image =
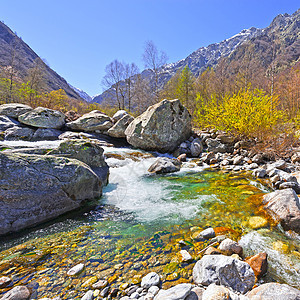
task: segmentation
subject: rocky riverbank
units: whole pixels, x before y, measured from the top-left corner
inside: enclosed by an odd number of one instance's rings
[[[279,222],[284,229],[300,233],[300,209],[299,198],[300,156],[297,150],[286,160],[278,160],[263,153],[253,153],[247,144],[221,132],[201,132],[192,134],[189,114],[178,100],[169,101],[165,100],[149,109],[135,120],[125,112],[121,111],[111,118],[96,110],[79,118],[68,122],[63,114],[43,108],[34,109],[18,104],[0,105],[0,136],[3,140],[0,155],[1,168],[0,172],[1,226],[1,234],[5,234],[38,224],[85,205],[86,200],[101,197],[103,186],[107,183],[109,171],[104,158],[102,146],[112,146],[113,139],[101,140],[102,135],[126,139],[133,147],[161,151],[172,151],[177,159],[159,158],[148,171],[158,174],[180,171],[182,161],[189,160],[184,164],[185,168],[191,163],[207,168],[218,169],[227,172],[251,171],[253,178],[265,178],[271,188],[278,191],[265,195],[262,200],[263,208],[273,219],[274,224]],[[162,287],[165,279],[176,281],[176,272],[170,272],[166,275],[151,272],[143,276],[137,274],[130,281],[113,284],[120,274],[116,271],[113,276],[103,274],[103,278],[92,276],[82,283],[82,287],[88,290],[81,299],[174,299],[260,299],[300,299],[299,290],[284,284],[270,283],[255,285],[266,272],[267,266],[267,254],[259,253],[252,257],[244,257],[242,247],[228,236],[215,232],[215,228],[208,228],[203,231],[195,231],[192,238],[200,243],[205,242],[209,247],[194,257],[190,255],[188,242],[182,241],[178,243],[180,263],[187,267],[184,281],[167,289]],[[0,277],[0,288],[12,288],[0,299],[29,299],[32,292],[25,286],[13,287],[11,277]],[[54,149],[12,147],[5,142],[14,140],[61,140]],[[68,271],[68,276],[78,278],[87,266],[80,264]],[[258,217],[252,217],[253,228],[261,228],[266,219]],[[116,270],[122,270],[124,265],[115,266]],[[134,268],[134,264],[126,269]],[[143,268],[143,264],[138,269]]]

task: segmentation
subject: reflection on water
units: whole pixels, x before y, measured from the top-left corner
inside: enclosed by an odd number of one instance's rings
[[[271,266],[270,276],[264,280],[276,279],[296,286],[299,275],[299,250],[295,242],[290,238],[286,238],[268,218],[260,207],[260,195],[268,189],[261,183],[255,182],[244,174],[234,174],[206,170],[191,162],[185,165],[179,172],[168,175],[154,175],[147,173],[148,167],[155,161],[155,157],[149,153],[125,149],[106,148],[107,162],[110,166],[110,183],[104,189],[103,196],[97,204],[91,203],[91,209],[81,213],[69,214],[60,219],[29,232],[25,232],[11,240],[1,242],[3,250],[0,254],[0,273],[12,277],[14,284],[25,284],[33,289],[35,298],[61,295],[62,299],[81,297],[88,288],[87,280],[93,281],[106,278],[112,285],[119,286],[122,282],[138,283],[143,275],[151,270],[159,273],[163,279],[165,288],[180,282],[189,282],[194,263],[182,263],[178,254],[181,248],[178,242],[182,240],[195,260],[201,258],[200,251],[208,245],[209,241],[195,241],[191,236],[209,226],[214,227],[218,234],[225,234],[235,239],[243,235],[242,243],[249,253],[263,251],[268,247]],[[256,215],[262,216],[268,220],[267,227],[254,232],[249,226],[249,218]],[[66,271],[79,262],[85,262],[86,270],[78,278],[67,278]],[[273,243],[281,239],[285,246]],[[282,247],[289,250],[277,255]]]

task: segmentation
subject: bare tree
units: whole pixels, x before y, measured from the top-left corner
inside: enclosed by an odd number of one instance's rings
[[[158,102],[159,98],[159,74],[161,67],[165,64],[166,64],[168,58],[165,52],[161,51],[159,51],[153,42],[154,41],[147,41],[145,45],[143,56],[143,60],[146,68],[150,69],[153,73],[154,79],[152,84],[152,88],[153,92],[156,102]]]

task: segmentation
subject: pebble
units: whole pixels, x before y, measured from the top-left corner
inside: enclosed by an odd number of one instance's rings
[[[71,268],[67,273],[68,276],[75,276],[81,273],[84,269],[85,265],[83,263],[79,263],[81,264],[78,264]]]
[[[157,286],[160,282],[160,278],[158,274],[154,272],[151,272],[142,278],[141,285],[141,287],[147,289],[151,287],[152,286]]]
[[[105,287],[100,293],[101,298],[102,297],[106,297],[108,295],[109,291],[109,287]]]
[[[7,292],[8,293],[5,293],[1,299],[2,300],[26,300],[30,298],[30,292],[27,287],[23,286],[17,286],[15,287]]]
[[[180,253],[181,257],[183,262],[189,262],[193,260],[192,256],[189,254],[191,253],[187,253],[189,252],[185,250],[181,250]]]
[[[81,299],[82,300],[92,300],[94,296],[93,297],[93,292],[94,291],[90,290],[87,292],[86,293]]]
[[[157,294],[159,291],[160,290],[158,286],[152,286],[148,289],[148,293],[150,293],[154,295],[154,296],[157,295]]]
[[[254,229],[257,229],[265,227],[268,225],[268,221],[264,218],[259,216],[254,216],[249,218],[249,226]]]
[[[243,248],[236,242],[228,238],[227,238],[221,242],[218,248],[220,250],[226,254],[227,255],[237,254],[240,256],[241,256],[243,252]]]
[[[108,281],[106,280],[99,280],[99,281],[93,284],[92,287],[94,289],[101,289],[107,286],[108,285]]]
[[[4,277],[0,277],[0,287],[1,289],[5,287],[11,283],[12,281],[9,277],[3,276]]]

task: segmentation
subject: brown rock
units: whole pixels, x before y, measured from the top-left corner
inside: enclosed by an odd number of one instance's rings
[[[267,272],[268,267],[268,263],[267,258],[268,254],[263,252],[262,252],[250,257],[245,260],[245,262],[249,264],[253,270],[256,277],[259,278]]]
[[[186,153],[182,153],[184,154],[179,155],[177,158],[180,162],[186,162],[187,157]]]
[[[222,254],[221,251],[211,246],[209,247],[208,247],[206,251],[205,250],[204,255],[215,255]]]

